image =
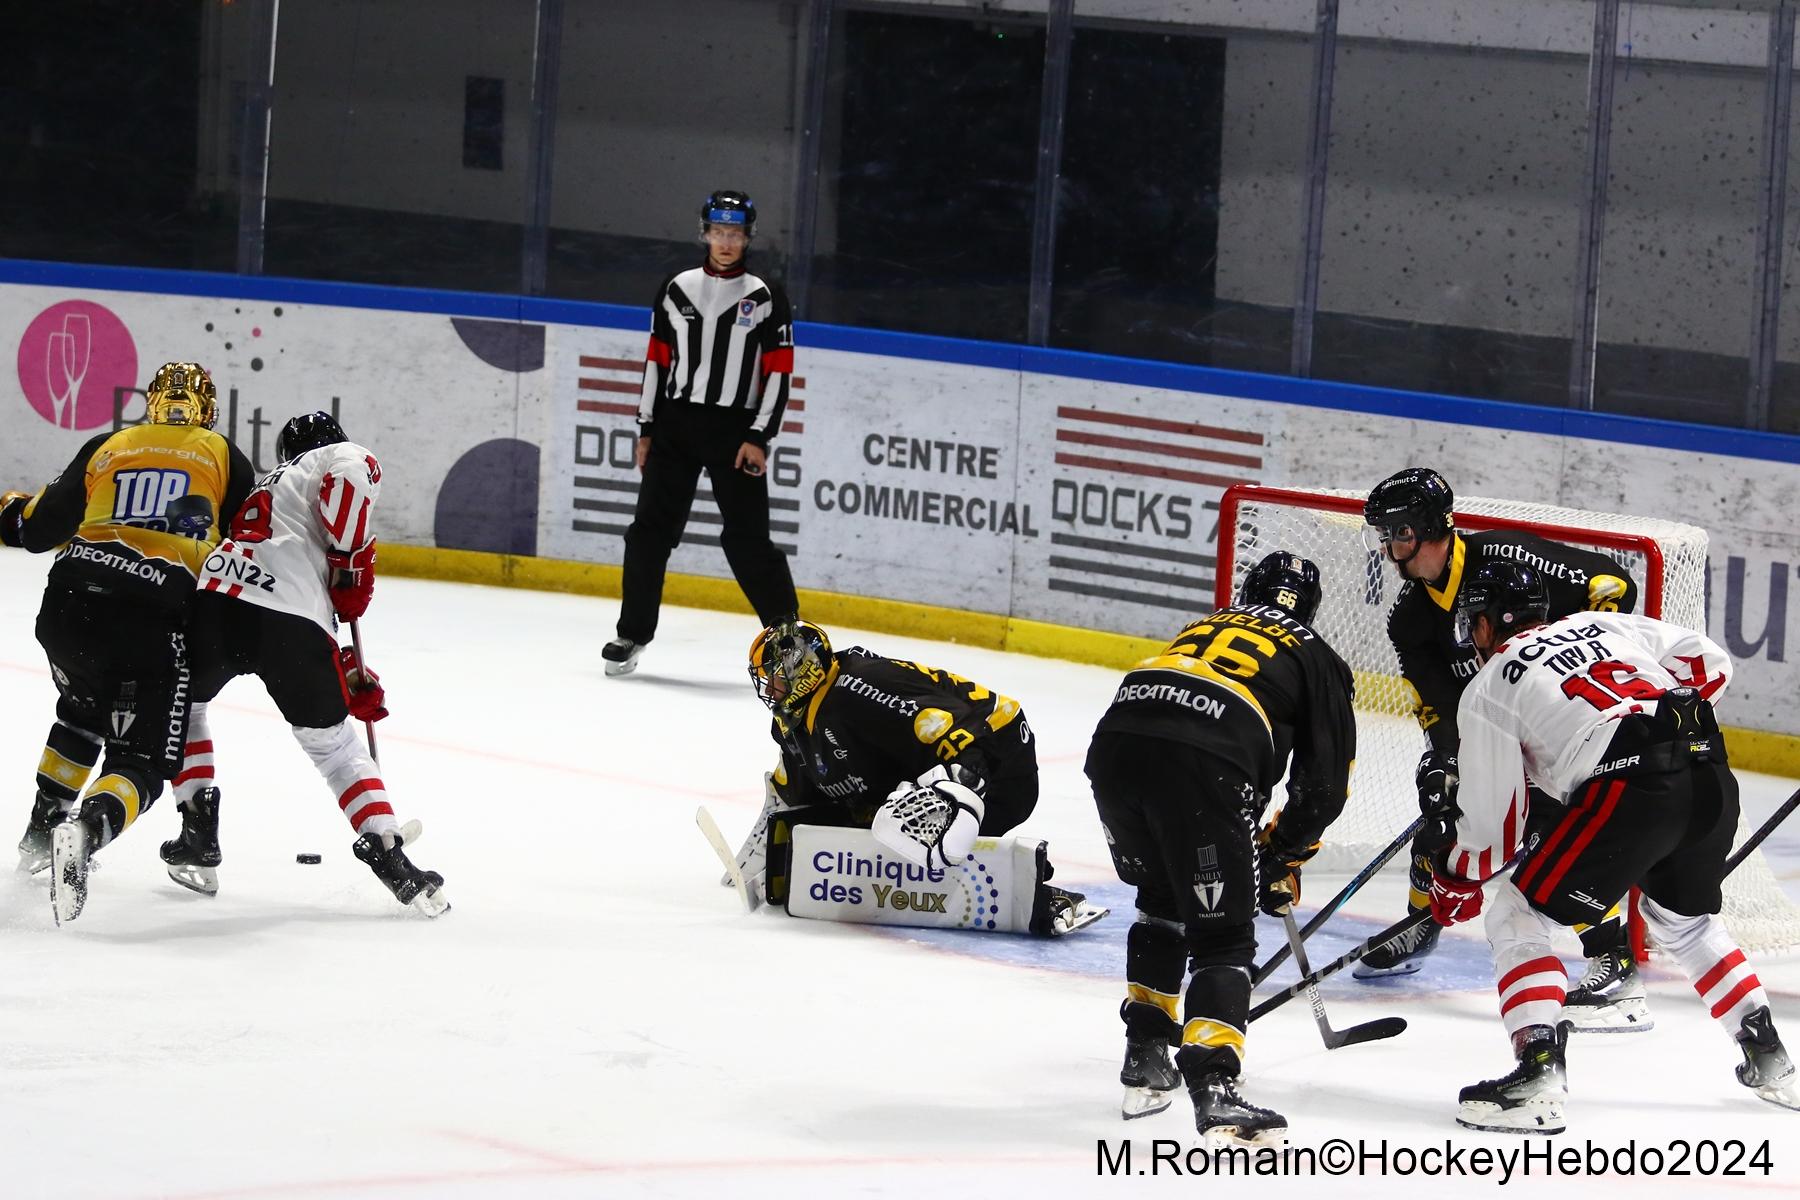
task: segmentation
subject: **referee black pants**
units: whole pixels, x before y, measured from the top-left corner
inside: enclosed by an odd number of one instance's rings
[[[733,464],[747,436],[743,411],[673,403],[666,417],[659,416],[643,473],[634,519],[625,536],[622,605],[616,633],[636,643],[649,643],[656,631],[668,557],[680,543],[691,512],[701,470],[709,476],[724,528],[718,540],[739,585],[765,627],[797,613],[797,599],[787,560],[770,538],[768,476],[747,474]]]

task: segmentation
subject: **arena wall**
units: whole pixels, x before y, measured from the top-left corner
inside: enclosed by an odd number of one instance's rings
[[[1236,480],[1286,486],[1362,488],[1406,464],[1433,464],[1462,492],[1693,522],[1711,533],[1709,630],[1741,663],[1722,715],[1739,730],[1740,763],[1800,774],[1800,694],[1789,653],[1798,654],[1800,537],[1791,514],[1800,486],[1800,438],[1321,383],[985,343],[802,324],[792,405],[771,462],[774,531],[819,619],[1120,664],[1211,603],[1219,494]],[[15,262],[0,262],[0,336],[13,352],[19,386],[0,446],[0,486],[34,487],[51,477],[94,432],[142,416],[142,384],[162,360],[198,359],[221,388],[221,429],[266,469],[279,425],[295,412],[334,408],[350,434],[379,452],[385,471],[380,527],[385,570],[613,594],[637,482],[630,454],[647,312],[617,306],[251,278]],[[717,544],[718,516],[704,492],[672,564],[671,601],[742,607]],[[595,616],[595,648],[610,632],[610,613]]]

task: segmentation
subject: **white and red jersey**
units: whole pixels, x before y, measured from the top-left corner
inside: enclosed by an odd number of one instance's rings
[[[1621,717],[1651,711],[1665,689],[1694,685],[1706,699],[1716,699],[1733,673],[1726,651],[1700,633],[1647,617],[1626,613],[1582,612],[1524,632],[1503,643],[1462,693],[1459,709],[1459,820],[1446,866],[1463,879],[1486,879],[1499,871],[1517,849],[1525,828],[1528,782],[1562,800],[1607,765],[1603,760]]]
[[[232,526],[231,535],[204,561],[197,586],[272,609],[307,617],[335,636],[338,622],[327,589],[327,552],[352,553],[373,538],[372,516],[382,473],[372,452],[350,441],[309,450],[261,478],[246,500]]]

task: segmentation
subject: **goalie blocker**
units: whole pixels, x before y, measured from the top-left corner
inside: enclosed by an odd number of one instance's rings
[[[790,809],[772,814],[768,844],[767,899],[792,916],[833,921],[1055,936],[1084,927],[1107,913],[1076,898],[1072,907],[1062,900],[1075,895],[1050,886],[1047,844],[1041,839],[1008,836],[976,839],[969,855],[954,867],[921,866],[908,861],[881,844],[870,830],[831,823],[837,814],[828,809]]]

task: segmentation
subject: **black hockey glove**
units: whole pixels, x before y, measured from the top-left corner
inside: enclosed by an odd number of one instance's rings
[[[1257,844],[1259,881],[1258,908],[1267,915],[1278,916],[1299,900],[1301,892],[1300,878],[1302,867],[1319,851],[1320,843],[1316,841],[1298,850],[1286,846],[1279,839],[1276,823],[1272,822],[1258,834]]]
[[[1427,853],[1437,853],[1455,842],[1455,824],[1461,814],[1455,803],[1459,779],[1456,755],[1433,749],[1422,755],[1415,777],[1421,812],[1425,822],[1415,842],[1417,848]]]
[[[31,497],[30,493],[9,491],[0,496],[0,544],[17,548],[22,546],[22,530],[24,511]]]

